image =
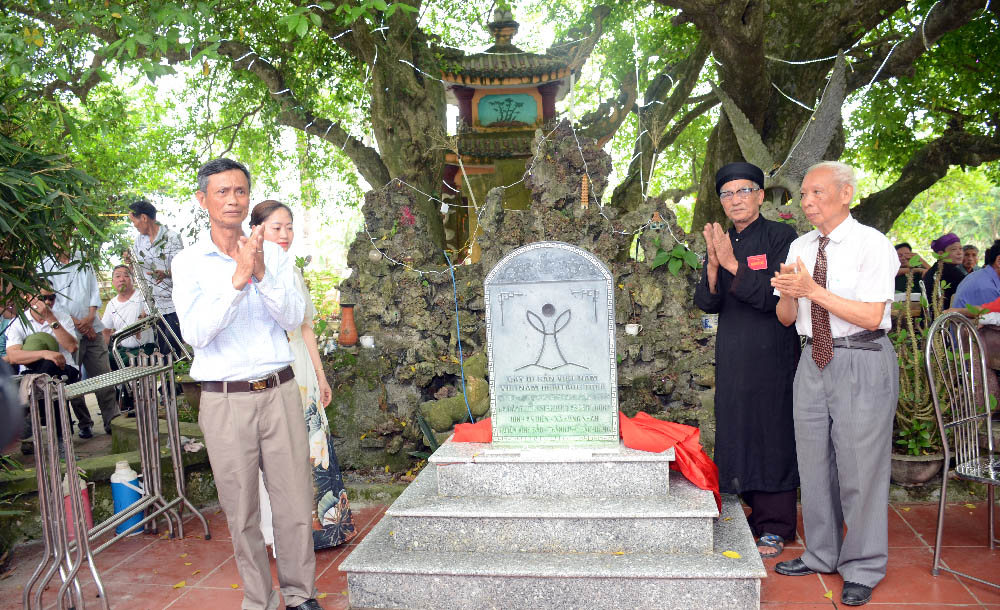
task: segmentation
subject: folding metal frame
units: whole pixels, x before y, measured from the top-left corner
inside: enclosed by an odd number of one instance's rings
[[[147,532],[158,533],[158,518],[163,518],[170,536],[183,537],[183,509],[185,505],[202,523],[206,540],[212,538],[207,521],[185,495],[183,457],[177,413],[173,359],[156,356],[140,356],[136,365],[69,385],[52,378],[44,378],[42,395],[33,387],[31,394],[30,415],[36,436],[37,478],[40,511],[43,525],[44,552],[42,560],[25,585],[22,600],[24,609],[42,609],[42,593],[58,572],[62,583],[56,597],[56,607],[83,609],[85,604],[77,576],[85,559],[93,576],[104,610],[110,610],[107,594],[93,557],[131,533],[133,527],[98,544],[101,538],[137,514],[144,515],[136,526]],[[70,399],[123,383],[131,384],[135,394],[136,418],[143,494],[131,507],[88,529],[85,521],[78,476],[69,476],[67,482],[71,499],[67,513],[62,492],[63,472],[76,473],[77,469],[67,406]],[[158,411],[163,407],[166,426],[166,447],[172,464],[177,496],[170,500],[166,499],[163,488]],[[60,462],[58,434],[53,424],[56,408],[61,409],[62,446],[65,454],[65,470]],[[69,540],[68,523],[74,524],[75,540]],[[42,432],[40,408],[48,424]]]

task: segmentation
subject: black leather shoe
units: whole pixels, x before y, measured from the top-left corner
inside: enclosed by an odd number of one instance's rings
[[[82,439],[89,439],[93,437],[92,426],[81,426],[79,430],[79,437]]]
[[[297,606],[286,606],[286,610],[323,610],[322,608],[316,599],[310,599]]]
[[[803,576],[817,573],[810,568],[803,562],[801,558],[796,558],[788,561],[780,562],[775,566],[775,571],[780,574],[791,576]]]
[[[841,598],[843,604],[850,606],[859,606],[868,603],[872,597],[873,588],[861,584],[845,581]]]

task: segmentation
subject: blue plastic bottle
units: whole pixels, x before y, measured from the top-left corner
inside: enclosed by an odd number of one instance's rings
[[[138,475],[130,466],[128,461],[123,460],[116,463],[116,470],[110,478],[114,509],[115,514],[125,511],[141,498],[142,492],[138,479]],[[131,536],[141,533],[144,528],[135,526],[143,519],[143,511],[139,512],[115,528],[116,535],[128,531]]]

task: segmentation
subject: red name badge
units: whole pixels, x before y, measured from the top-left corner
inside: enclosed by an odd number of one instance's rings
[[[748,256],[747,261],[748,267],[752,270],[758,270],[767,269],[768,265],[767,262],[767,258],[766,254],[758,254],[760,255]]]

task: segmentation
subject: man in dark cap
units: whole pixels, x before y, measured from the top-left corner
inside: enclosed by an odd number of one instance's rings
[[[704,312],[719,314],[716,350],[715,412],[717,426],[714,458],[719,468],[720,491],[741,495],[752,511],[748,519],[762,557],[777,557],[783,550],[785,541],[794,540],[796,528],[796,490],[799,485],[792,413],[792,384],[801,346],[794,328],[785,327],[774,315],[778,297],[774,295],[769,281],[786,257],[790,243],[798,236],[791,226],[762,217],[759,210],[764,198],[762,170],[750,163],[725,164],[716,174],[716,186],[723,209],[734,226],[726,232],[718,223],[706,224],[703,232],[707,247],[707,259],[693,301]]]
[[[148,200],[140,199],[130,205],[130,219],[139,233],[132,252],[150,288],[155,305],[179,339],[181,334],[175,306],[172,299],[173,281],[171,266],[173,259],[184,247],[180,235],[156,220],[157,209]],[[160,352],[166,354],[170,347],[165,338],[165,328],[156,334]]]

